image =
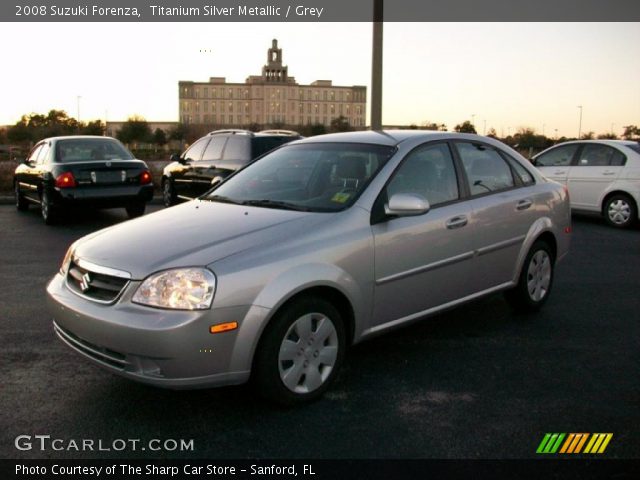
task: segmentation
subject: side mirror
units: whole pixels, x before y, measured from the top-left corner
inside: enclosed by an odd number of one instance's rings
[[[179,154],[174,153],[174,154],[171,155],[169,159],[172,162],[176,162],[182,164],[186,164],[186,160],[182,158],[181,158]]]
[[[421,215],[428,212],[430,209],[430,204],[423,196],[411,193],[399,193],[393,195],[385,206],[385,213],[388,215],[403,217],[404,216],[410,216]]]
[[[221,183],[224,179],[223,177],[218,175],[218,176],[213,177],[213,178],[211,181],[211,188],[212,188],[216,186]]]

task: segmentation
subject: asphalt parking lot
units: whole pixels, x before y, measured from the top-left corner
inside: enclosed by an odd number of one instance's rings
[[[640,228],[620,232],[591,217],[574,217],[574,239],[569,257],[558,266],[553,294],[543,311],[536,315],[515,316],[499,294],[358,345],[349,352],[343,372],[324,399],[300,409],[281,409],[264,403],[246,386],[212,390],[170,391],[136,384],[101,370],[74,354],[55,337],[45,306],[45,285],[57,270],[68,244],[85,234],[127,219],[124,210],[82,214],[52,228],[44,225],[35,210],[18,214],[12,206],[0,205],[0,379],[0,458],[33,458],[188,457],[201,458],[535,458],[535,450],[546,432],[610,432],[614,434],[603,458],[640,458],[640,292]],[[18,435],[42,435],[68,439],[194,439],[194,451],[151,454],[147,451],[96,452],[17,450],[13,442]]]

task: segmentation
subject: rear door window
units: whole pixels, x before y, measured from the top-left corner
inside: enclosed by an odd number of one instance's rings
[[[226,140],[226,137],[218,137],[214,136],[209,143],[206,148],[202,157],[202,160],[207,161],[212,161],[219,160],[222,156],[222,152],[224,148]]]
[[[456,142],[455,144],[461,159],[467,178],[471,195],[473,196],[486,194],[511,188],[515,186],[514,180],[511,169],[505,160],[497,151],[490,147],[485,145],[465,142]]]
[[[598,144],[586,144],[580,154],[578,166],[620,166],[625,164],[626,159],[622,153],[610,146]]]

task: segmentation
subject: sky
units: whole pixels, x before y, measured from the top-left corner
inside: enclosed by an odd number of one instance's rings
[[[622,133],[624,125],[640,125],[640,23],[385,23],[383,62],[383,125],[420,125],[426,122],[444,123],[450,129],[466,120],[473,121],[480,135],[494,127],[498,135],[514,134],[519,128],[531,128],[548,136],[577,136],[582,109],[581,131]],[[14,124],[24,114],[61,109],[82,120],[123,120],[138,114],[150,121],[178,121],[178,80],[208,81],[209,77],[224,77],[231,82],[244,82],[247,76],[260,74],[273,38],[277,38],[290,74],[302,85],[320,79],[331,79],[335,85],[366,85],[370,97],[372,24],[360,23],[76,23],[0,24],[3,72],[0,76],[0,125]]]

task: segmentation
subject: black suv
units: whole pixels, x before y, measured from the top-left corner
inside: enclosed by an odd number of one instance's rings
[[[230,129],[213,131],[195,142],[181,155],[172,155],[170,164],[165,167],[162,178],[163,198],[165,206],[170,206],[184,200],[191,200],[203,194],[232,173],[269,151],[285,143],[302,138],[297,132],[286,130],[266,130],[256,133],[246,130],[240,130]]]

